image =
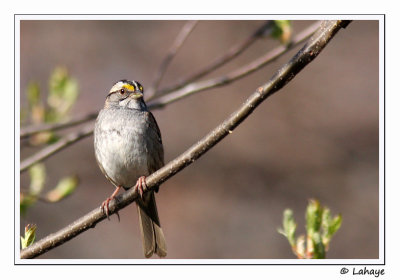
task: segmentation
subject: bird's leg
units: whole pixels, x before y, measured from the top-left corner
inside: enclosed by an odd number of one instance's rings
[[[139,177],[135,186],[135,189],[136,187],[138,191],[141,198],[143,198],[143,195],[144,189],[147,189],[146,180],[145,182],[146,177],[144,176],[140,176],[142,177]]]
[[[110,197],[109,197],[104,201],[102,202],[101,207],[102,211],[106,213],[107,219],[109,219],[109,203],[117,194],[122,187],[123,186],[117,186],[115,190]],[[119,216],[117,211],[118,218],[119,220]]]

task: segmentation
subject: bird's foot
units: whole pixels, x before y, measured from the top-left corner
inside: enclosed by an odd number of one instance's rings
[[[102,202],[101,206],[102,212],[106,214],[108,220],[110,220],[109,217],[109,204],[112,199],[114,199],[118,192],[121,188],[121,186],[118,186],[115,190],[110,197],[109,197],[104,201]],[[120,220],[119,214],[117,211],[116,214],[118,216],[118,220]]]
[[[146,178],[145,176],[140,176],[142,177],[139,177],[135,186],[135,187],[139,193],[140,197],[143,198],[143,194],[144,190],[146,190],[147,189]]]

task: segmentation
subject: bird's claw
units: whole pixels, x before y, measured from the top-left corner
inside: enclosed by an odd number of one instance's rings
[[[146,177],[144,176],[140,176],[142,177],[139,177],[135,186],[135,187],[137,190],[141,198],[143,198],[144,189],[147,189],[146,180],[145,182]]]
[[[106,215],[108,220],[110,220],[109,215],[109,204],[112,199],[116,196],[121,187],[122,186],[118,186],[110,197],[109,197],[104,201],[102,203],[100,209],[101,207],[102,212]],[[119,214],[118,212],[114,212],[117,214],[118,218],[119,221],[120,219]]]
[[[109,203],[111,200],[110,196],[109,198],[108,198],[104,201],[102,202],[101,207],[102,212],[106,214],[104,215],[106,215],[108,220],[110,220],[109,215]]]

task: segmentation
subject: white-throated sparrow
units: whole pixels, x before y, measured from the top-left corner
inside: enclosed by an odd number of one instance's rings
[[[153,190],[143,194],[143,187],[145,183],[145,177],[157,170],[164,165],[164,154],[160,131],[154,117],[148,110],[143,98],[143,88],[141,84],[134,81],[122,80],[114,84],[106,98],[105,105],[97,117],[94,133],[94,144],[96,160],[101,170],[105,176],[116,188],[113,194],[102,203],[102,208],[108,217],[108,206],[110,202],[121,188],[128,189],[135,186],[141,195],[136,201],[139,217],[139,221],[143,244],[144,253],[146,257],[151,257],[154,252],[162,258],[167,254],[165,238],[161,228]]]

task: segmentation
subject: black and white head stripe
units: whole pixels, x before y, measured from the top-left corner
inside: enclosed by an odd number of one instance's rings
[[[143,87],[139,82],[126,80],[124,79],[125,80],[121,80],[114,84],[115,85],[111,88],[110,93],[112,93],[120,90],[123,88],[130,91],[141,91],[139,92],[143,93]]]

